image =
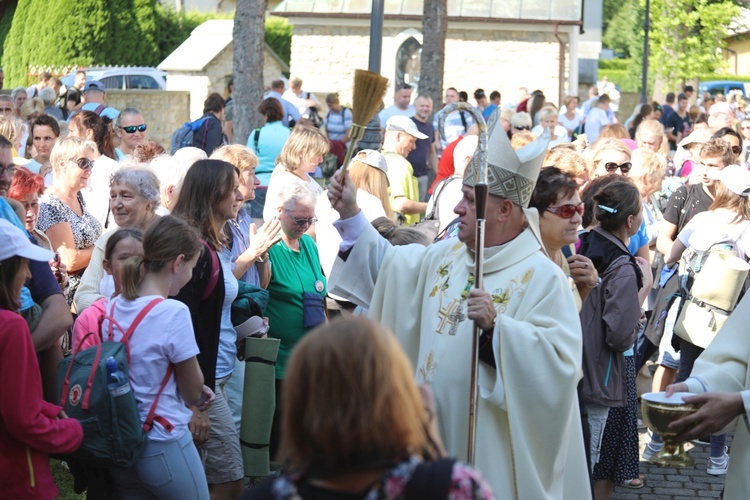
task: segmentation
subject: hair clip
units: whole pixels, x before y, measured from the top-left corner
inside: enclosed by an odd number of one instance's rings
[[[599,204],[598,207],[603,210],[610,213],[611,214],[616,214],[618,210],[604,205]]]

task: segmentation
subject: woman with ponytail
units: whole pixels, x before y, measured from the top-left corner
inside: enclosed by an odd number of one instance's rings
[[[166,297],[175,296],[190,279],[202,247],[199,233],[182,220],[167,215],[153,223],[143,236],[143,254],[130,257],[123,264],[120,272],[121,294],[110,300],[101,329],[103,336],[112,336],[112,340],[118,341],[143,310],[147,311],[129,339],[130,359],[129,374],[141,418],[144,423],[165,378],[166,383],[158,397],[155,424],[149,432],[145,451],[137,464],[130,468],[110,468],[118,498],[209,499],[209,494],[200,456],[193,442],[194,437],[188,427],[192,416],[189,404],[205,411],[214,394],[203,385],[203,377],[196,357],[199,351],[195,341],[189,309],[183,303]]]

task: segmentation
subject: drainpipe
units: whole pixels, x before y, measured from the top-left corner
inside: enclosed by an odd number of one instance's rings
[[[564,75],[565,53],[565,43],[560,37],[558,33],[559,23],[555,23],[554,28],[554,35],[557,40],[559,44],[559,54],[558,77],[559,86],[558,91],[558,103],[562,103],[564,96],[563,97],[564,88]],[[575,89],[576,95],[577,93],[577,89]]]
[[[384,17],[384,0],[372,0],[370,33],[369,63],[368,67],[369,71],[376,73],[381,73],[382,44]]]

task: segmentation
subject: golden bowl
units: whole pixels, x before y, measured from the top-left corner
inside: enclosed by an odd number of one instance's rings
[[[664,392],[648,393],[642,395],[642,416],[645,425],[662,438],[663,444],[661,451],[652,457],[650,462],[664,466],[680,468],[694,466],[694,460],[684,452],[683,443],[675,440],[676,433],[668,428],[669,424],[674,421],[697,411],[698,405],[685,403],[682,397],[695,395],[687,392],[675,393],[668,398]]]

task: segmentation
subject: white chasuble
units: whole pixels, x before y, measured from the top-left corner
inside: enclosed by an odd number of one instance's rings
[[[579,316],[565,275],[542,252],[537,239],[528,228],[511,242],[485,250],[484,289],[492,294],[498,315],[492,343],[497,369],[480,361],[479,376],[480,394],[475,465],[492,486],[498,498],[535,499],[588,499],[590,492],[576,388],[581,377],[582,337]],[[394,331],[416,370],[416,382],[429,384],[434,394],[442,439],[449,453],[463,460],[467,460],[472,322],[466,318],[466,297],[473,284],[473,254],[456,238],[425,247],[418,245],[393,247],[367,225],[345,261],[338,257],[329,281],[329,290],[369,309],[369,316]]]
[[[707,389],[713,392],[741,392],[745,411],[744,415],[732,421],[722,432],[735,431],[725,486],[724,498],[730,500],[747,498],[750,491],[750,419],[748,415],[750,411],[750,340],[746,327],[750,322],[750,292],[744,296],[714,339],[695,362],[691,375],[686,382],[691,392],[702,393]]]

